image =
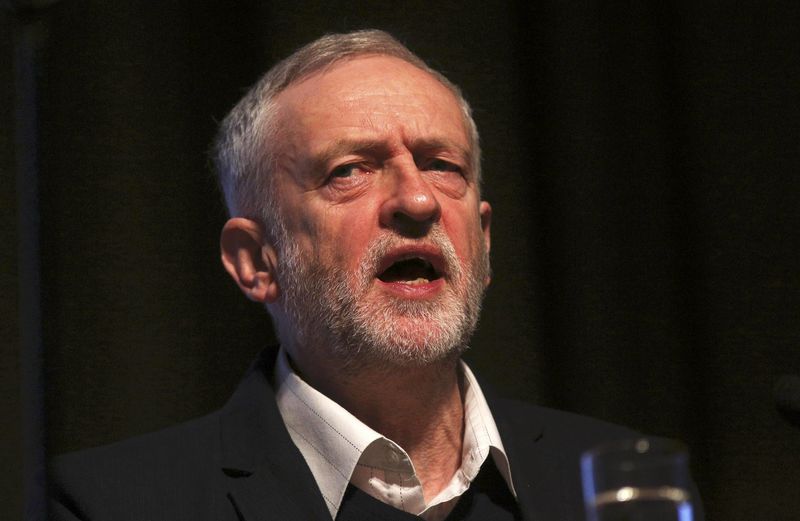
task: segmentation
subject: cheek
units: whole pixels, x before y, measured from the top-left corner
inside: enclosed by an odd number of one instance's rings
[[[296,222],[294,227],[289,229],[289,240],[296,243],[300,248],[301,251],[313,258],[319,256],[319,248],[318,248],[320,233],[319,225],[307,215],[302,217]]]
[[[455,249],[456,253],[462,261],[467,263],[471,262],[485,249],[484,244],[484,236],[481,226],[479,214],[475,211],[469,211],[462,207],[447,214],[443,212],[442,224]],[[450,215],[450,218],[446,218],[445,215]]]
[[[314,233],[311,237],[312,246],[320,258],[326,262],[343,268],[349,272],[353,272],[357,269],[370,242],[375,237],[368,219],[362,215],[352,215],[346,212],[331,211],[326,213],[314,228]]]

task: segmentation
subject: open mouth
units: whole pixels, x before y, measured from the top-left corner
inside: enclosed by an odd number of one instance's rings
[[[441,274],[434,266],[431,262],[421,257],[411,257],[393,262],[388,268],[378,275],[379,280],[388,283],[401,283],[413,285],[424,284],[441,278]]]

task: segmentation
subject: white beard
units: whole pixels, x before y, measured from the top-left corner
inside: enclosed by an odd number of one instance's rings
[[[280,328],[281,342],[296,343],[299,348],[315,349],[334,356],[342,367],[354,368],[366,366],[381,368],[421,366],[462,355],[477,324],[489,266],[488,254],[481,241],[479,253],[463,268],[448,237],[437,225],[423,240],[412,240],[389,234],[380,236],[369,245],[356,273],[349,274],[339,267],[325,265],[316,258],[304,258],[297,244],[284,234],[280,239],[280,266],[278,277],[281,290],[281,303],[289,325]],[[446,272],[446,285],[443,292],[431,300],[409,300],[374,291],[376,270],[379,262],[391,248],[411,243],[435,245],[443,254]]]

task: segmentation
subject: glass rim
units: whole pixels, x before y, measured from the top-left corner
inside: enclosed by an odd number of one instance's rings
[[[581,455],[581,461],[589,458],[593,459],[614,454],[627,454],[639,456],[655,455],[671,455],[688,454],[687,446],[683,443],[677,440],[667,438],[643,436],[638,437],[618,440],[603,443],[585,451]]]

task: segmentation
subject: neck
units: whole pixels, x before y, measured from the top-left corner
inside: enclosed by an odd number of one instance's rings
[[[309,384],[336,402],[369,427],[399,445],[409,454],[421,483],[426,501],[430,500],[445,487],[460,466],[463,437],[463,405],[457,357],[421,367],[360,367],[357,372],[338,367],[327,359],[325,364],[311,363],[292,353],[295,368]]]

